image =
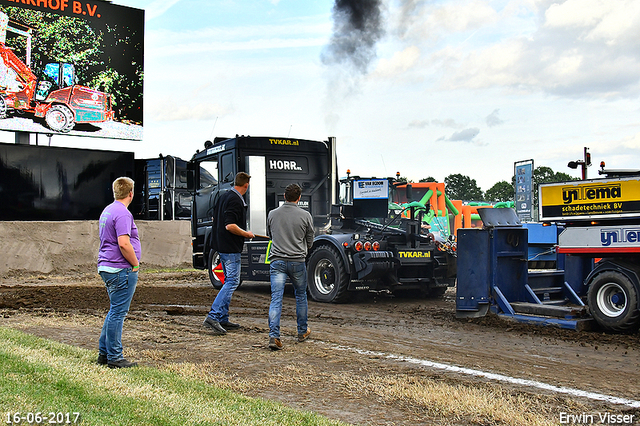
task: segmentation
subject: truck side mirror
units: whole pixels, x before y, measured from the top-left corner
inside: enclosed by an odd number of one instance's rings
[[[413,201],[412,186],[411,184],[407,184],[406,187],[406,198],[408,202],[409,202]]]

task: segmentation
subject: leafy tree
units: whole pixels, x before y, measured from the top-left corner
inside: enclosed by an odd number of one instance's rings
[[[123,23],[107,26],[104,30],[104,39],[106,68],[92,82],[110,93],[116,93],[116,100],[117,104],[116,111],[121,116],[135,122],[142,123],[143,89],[143,34],[139,34],[129,25]]]
[[[445,178],[445,193],[450,200],[464,200],[483,201],[483,195],[482,191],[478,186],[475,180],[467,176],[459,174],[451,174]]]
[[[419,181],[420,183],[425,182],[437,182],[437,180],[431,176],[427,176],[429,177],[421,179]]]
[[[538,206],[538,185],[542,183],[552,183],[559,182],[580,180],[579,178],[575,178],[565,173],[561,172],[555,172],[549,167],[544,166],[540,166],[535,168],[533,172],[533,176],[534,206]]]
[[[40,75],[46,63],[51,62],[69,62],[75,65],[78,78],[85,84],[85,80],[92,77],[87,74],[89,69],[100,64],[100,51],[99,47],[102,43],[102,35],[97,33],[83,20],[76,18],[56,15],[44,12],[24,9],[17,7],[7,7],[7,11],[12,19],[34,29],[32,39],[31,68],[36,76]],[[18,57],[26,60],[26,41],[24,37],[7,32],[7,45],[13,49]]]
[[[398,176],[396,179],[397,182],[412,183],[414,182],[406,177],[402,176]]]
[[[575,178],[565,173],[559,172],[555,172],[549,167],[544,166],[540,166],[535,168],[533,174],[533,180],[536,185],[537,190],[537,184],[542,183],[550,183],[566,181],[579,180],[578,178]]]
[[[503,180],[493,185],[490,189],[485,192],[485,200],[493,202],[514,201],[514,185],[507,182]]]

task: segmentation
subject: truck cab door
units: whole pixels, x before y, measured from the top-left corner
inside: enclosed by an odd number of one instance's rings
[[[200,170],[196,170],[195,189],[194,204],[192,207],[192,215],[194,216],[196,229],[202,226],[211,225],[213,214],[213,201],[215,196],[219,189],[218,186],[219,167],[218,156],[201,162],[196,165]]]
[[[194,165],[199,170],[195,170],[195,194],[192,214],[196,219],[196,226],[211,225],[213,214],[213,203],[216,195],[219,191],[233,188],[236,171],[235,168],[235,153],[231,151],[212,156]]]
[[[60,89],[60,63],[49,63],[45,65],[41,78],[38,81],[35,95],[35,99],[39,101],[45,101],[51,92]]]

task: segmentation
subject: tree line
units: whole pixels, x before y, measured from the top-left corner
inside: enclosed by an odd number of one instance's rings
[[[504,180],[497,182],[485,192],[477,185],[476,180],[461,174],[451,174],[444,178],[446,196],[452,200],[478,201],[491,202],[515,201],[515,175],[512,176],[511,183]],[[559,172],[554,172],[550,167],[540,166],[533,170],[533,183],[534,203],[537,200],[538,184],[578,180],[580,178],[575,178],[565,173]],[[435,178],[430,176],[419,181],[420,182],[437,182]]]

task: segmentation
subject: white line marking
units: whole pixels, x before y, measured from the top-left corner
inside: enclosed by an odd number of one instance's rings
[[[632,408],[640,408],[640,401],[591,392],[560,386],[556,386],[533,380],[523,379],[467,368],[404,356],[364,350],[339,345],[334,347],[335,349],[355,352],[364,355],[376,356],[388,359],[420,365],[425,367],[479,377],[483,377],[492,380],[536,388],[559,393],[622,405],[625,405]]]

